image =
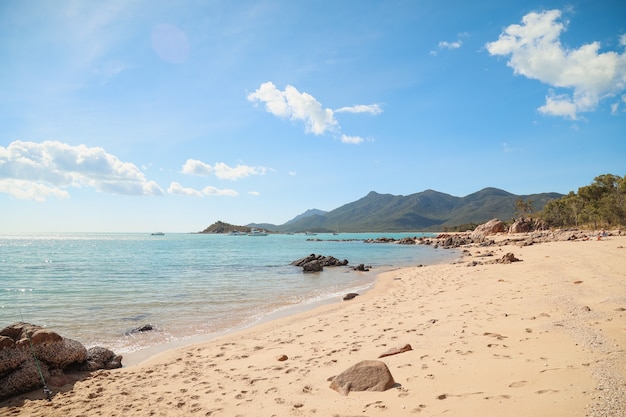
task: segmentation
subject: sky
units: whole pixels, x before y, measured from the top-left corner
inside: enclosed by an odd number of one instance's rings
[[[0,3],[0,233],[61,232],[197,232],[219,220],[233,224],[265,223],[282,224],[309,209],[332,210],[374,192],[404,196],[430,189],[460,197],[494,186],[518,195],[546,192],[569,193],[605,174],[626,175],[626,2],[614,0],[530,1],[460,0],[274,0],[270,1],[114,0],[103,2],[59,0],[5,0]]]

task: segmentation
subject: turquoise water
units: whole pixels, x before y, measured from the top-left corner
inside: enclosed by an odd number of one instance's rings
[[[87,346],[99,345],[123,353],[188,337],[225,331],[254,323],[271,313],[292,308],[302,309],[320,302],[340,300],[345,293],[364,291],[372,285],[378,272],[395,267],[444,262],[459,256],[456,252],[419,245],[365,244],[362,239],[381,236],[400,238],[416,234],[320,234],[316,236],[293,235],[241,236],[190,234],[167,234],[163,236],[144,234],[23,234],[0,236],[0,328],[21,320],[47,327],[66,337],[78,340]],[[362,263],[374,267],[370,272],[357,272],[345,267],[325,268],[322,273],[306,274],[289,263],[312,253],[348,259],[352,267]],[[150,323],[157,329],[153,332],[128,334],[128,330]],[[345,239],[361,239],[356,241],[335,241]]]

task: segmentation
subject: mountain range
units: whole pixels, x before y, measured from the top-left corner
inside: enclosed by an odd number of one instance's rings
[[[394,232],[417,231],[439,231],[451,229],[464,225],[476,225],[497,217],[505,222],[515,217],[519,200],[526,202],[532,201],[533,211],[540,211],[547,202],[564,196],[557,193],[545,193],[526,195],[516,195],[497,188],[486,188],[464,197],[457,197],[432,190],[428,190],[405,196],[400,195],[382,194],[372,191],[359,200],[349,203],[331,211],[312,209],[281,225],[261,223],[249,224],[248,226],[286,233],[308,232]]]

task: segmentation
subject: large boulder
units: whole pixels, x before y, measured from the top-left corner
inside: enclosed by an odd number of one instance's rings
[[[505,224],[498,219],[493,219],[483,224],[478,226],[477,226],[470,236],[471,238],[475,239],[492,235],[506,231]]]
[[[364,360],[347,369],[339,375],[329,378],[331,382],[330,388],[334,389],[343,395],[348,395],[350,391],[384,391],[394,386],[395,382],[387,366],[384,362],[375,360]]]
[[[47,381],[53,376],[58,376],[64,373],[80,370],[111,369],[115,367],[121,367],[121,357],[111,353],[113,357],[101,362],[91,359],[87,349],[79,342],[71,339],[65,338],[50,330],[34,325],[26,323],[17,323],[0,330],[0,399],[2,399],[42,387],[42,377]],[[99,364],[97,368],[94,363]]]
[[[514,221],[512,225],[509,227],[508,234],[522,233],[526,233],[545,230],[548,228],[546,223],[539,219],[534,220],[530,218],[521,218]]]

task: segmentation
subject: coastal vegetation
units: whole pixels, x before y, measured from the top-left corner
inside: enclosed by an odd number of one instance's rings
[[[545,205],[539,216],[551,227],[587,227],[595,229],[606,227],[626,226],[626,176],[622,177],[611,174],[596,176],[592,184],[578,188],[578,192],[572,192],[558,199],[552,200]]]

